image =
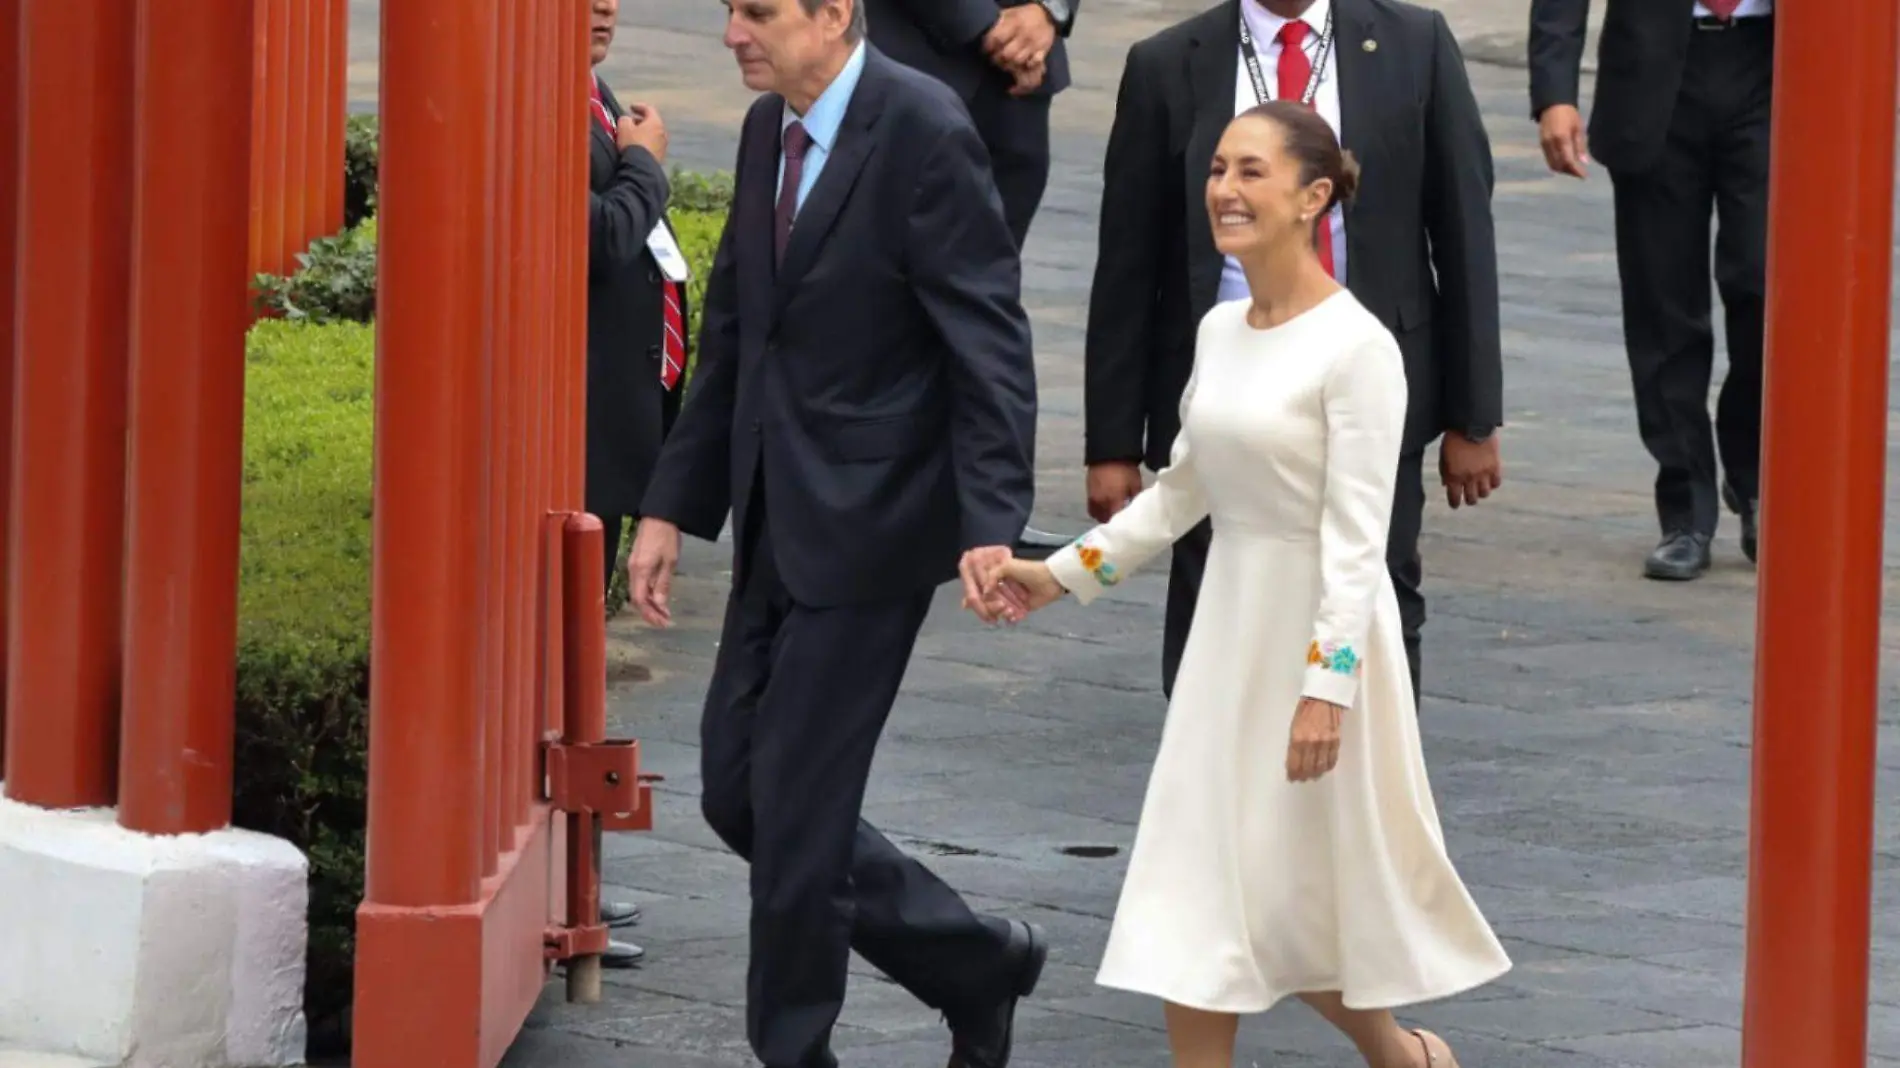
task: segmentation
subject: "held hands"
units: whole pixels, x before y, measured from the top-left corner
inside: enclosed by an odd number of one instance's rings
[[[617,120],[616,141],[619,148],[623,151],[636,145],[645,148],[660,162],[664,163],[668,146],[668,134],[664,123],[656,109],[649,105],[635,104],[627,108],[628,113]]]
[[[1446,431],[1441,440],[1439,462],[1441,478],[1450,507],[1456,509],[1466,504],[1475,505],[1498,489],[1502,482],[1502,464],[1499,437],[1495,432],[1481,442],[1474,442],[1458,431]]]
[[[1303,697],[1298,704],[1291,727],[1286,766],[1289,782],[1317,781],[1336,766],[1340,749],[1340,728],[1346,709],[1339,705],[1311,697]]]
[[[988,623],[1018,623],[1031,613],[1059,599],[1064,590],[1043,562],[1016,559],[1007,545],[972,549],[964,555],[960,568],[964,586],[963,606]]]
[[[679,528],[670,522],[643,517],[639,522],[628,561],[629,598],[649,625],[657,627],[671,626],[669,598],[671,583],[679,557],[681,536]]]
[[[1001,10],[999,19],[983,38],[983,49],[993,63],[1016,78],[1010,93],[1020,96],[1033,92],[1042,84],[1047,53],[1055,44],[1056,30],[1053,18],[1040,4],[1026,4]]]

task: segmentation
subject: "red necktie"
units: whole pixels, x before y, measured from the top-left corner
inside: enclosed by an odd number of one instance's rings
[[[1725,21],[1731,19],[1735,11],[1739,8],[1741,0],[1703,0],[1704,6],[1717,18]]]
[[[677,384],[685,366],[684,324],[678,284],[670,280],[663,280],[663,356],[661,374],[662,386],[669,391]],[[590,79],[590,105],[594,116],[611,139],[615,136],[615,125],[605,105],[597,79]]]
[[[1312,75],[1311,63],[1302,46],[1309,28],[1305,22],[1295,19],[1284,24],[1277,37],[1282,47],[1277,66],[1277,100],[1302,101]],[[1316,231],[1316,242],[1321,262],[1328,274],[1336,276],[1330,212],[1319,219]]]

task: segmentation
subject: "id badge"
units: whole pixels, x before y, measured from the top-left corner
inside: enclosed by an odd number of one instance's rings
[[[689,277],[688,265],[682,251],[668,227],[663,222],[655,227],[648,237],[647,246],[667,280],[677,284],[685,283]]]

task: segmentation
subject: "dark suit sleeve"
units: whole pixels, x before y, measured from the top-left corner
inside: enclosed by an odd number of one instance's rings
[[[1475,424],[1492,427],[1502,425],[1502,378],[1496,241],[1491,203],[1494,178],[1491,148],[1460,52],[1443,14],[1432,12],[1434,78],[1426,121],[1425,222],[1438,289],[1436,352],[1442,378],[1441,408],[1444,428],[1462,430]]]
[[[641,504],[641,515],[672,522],[685,533],[707,540],[717,540],[730,508],[730,457],[736,395],[738,351],[737,287],[733,227],[728,216],[704,292],[697,362],[679,413],[666,437]],[[738,170],[743,173],[743,147]]]
[[[1528,66],[1533,119],[1539,118],[1544,110],[1555,105],[1577,106],[1580,96],[1580,70],[1585,47],[1590,0],[1530,0],[1529,13]]]
[[[951,360],[948,370],[952,389],[950,431],[964,548],[1015,544],[1032,508],[1036,391],[1033,345],[1027,316],[1020,302],[1020,260],[993,183],[987,153],[974,128],[965,121],[951,124],[923,159],[908,222],[907,253],[917,300],[943,337]]]
[[[636,146],[618,151],[613,173],[604,191],[589,193],[589,259],[590,275],[609,269],[625,269],[645,255],[648,236],[664,215],[671,188],[661,164],[643,147]]]
[[[1097,260],[1091,289],[1085,345],[1085,463],[1139,462],[1144,455],[1146,404],[1151,365],[1158,360],[1156,315],[1163,256],[1164,213],[1180,208],[1164,201],[1169,160],[1164,103],[1137,46],[1128,52],[1104,160]]]
[[[895,5],[905,11],[912,20],[928,34],[941,51],[955,52],[972,45],[997,22],[1001,10],[995,0],[891,0]]]

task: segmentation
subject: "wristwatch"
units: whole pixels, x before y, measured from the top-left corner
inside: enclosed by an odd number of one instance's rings
[[[1466,427],[1461,431],[1462,435],[1475,444],[1482,444],[1494,433],[1496,428],[1492,426],[1479,424]]]
[[[1059,35],[1066,38],[1070,33],[1075,15],[1074,9],[1070,0],[1035,0],[1049,15]]]

